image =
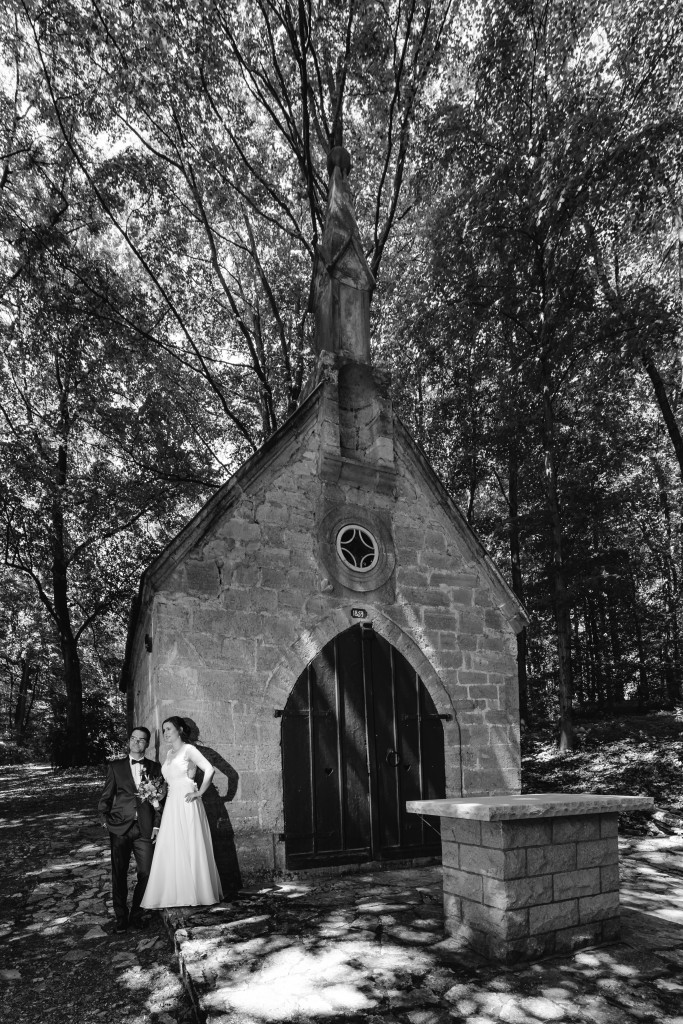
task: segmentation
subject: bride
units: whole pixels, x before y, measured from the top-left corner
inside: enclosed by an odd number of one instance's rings
[[[220,901],[223,895],[214,856],[207,816],[201,798],[208,788],[215,770],[196,747],[184,741],[188,729],[180,717],[172,716],[161,723],[164,740],[171,746],[161,770],[168,787],[168,791],[156,844],[149,878],[141,905],[147,909],[183,906],[210,905]],[[201,769],[204,775],[200,790],[194,781],[197,767]]]

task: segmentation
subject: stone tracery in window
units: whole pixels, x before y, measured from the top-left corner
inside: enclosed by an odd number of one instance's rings
[[[366,573],[372,570],[377,564],[379,556],[379,546],[374,536],[365,528],[355,523],[351,523],[341,528],[337,534],[336,543],[337,554],[344,564],[355,572]]]

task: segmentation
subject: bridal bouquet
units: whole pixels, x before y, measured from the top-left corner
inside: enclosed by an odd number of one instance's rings
[[[138,790],[138,795],[141,800],[150,802],[153,808],[158,809],[160,806],[160,800],[163,789],[163,777],[151,777],[143,772]]]

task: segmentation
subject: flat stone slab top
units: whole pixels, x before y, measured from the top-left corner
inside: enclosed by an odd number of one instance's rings
[[[415,801],[408,801],[406,805],[408,812],[435,815],[446,818],[456,818],[486,821],[500,821],[529,818],[555,817],[646,810],[654,808],[654,799],[650,797],[611,795],[542,793],[538,794],[510,794],[491,796]]]

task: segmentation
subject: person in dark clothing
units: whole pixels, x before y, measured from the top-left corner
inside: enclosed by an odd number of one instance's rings
[[[156,808],[150,800],[141,798],[139,788],[142,782],[159,779],[163,783],[159,764],[143,756],[150,741],[150,731],[144,727],[134,727],[129,736],[129,755],[109,763],[105,784],[98,803],[98,811],[102,824],[109,832],[111,848],[112,892],[115,920],[113,928],[114,933],[126,931],[129,926],[139,928],[146,926],[140,906],[151,868],[154,846],[162,814],[161,801],[155,800]],[[130,914],[128,910],[128,888],[127,877],[131,854],[136,858],[137,880],[133,893]]]

